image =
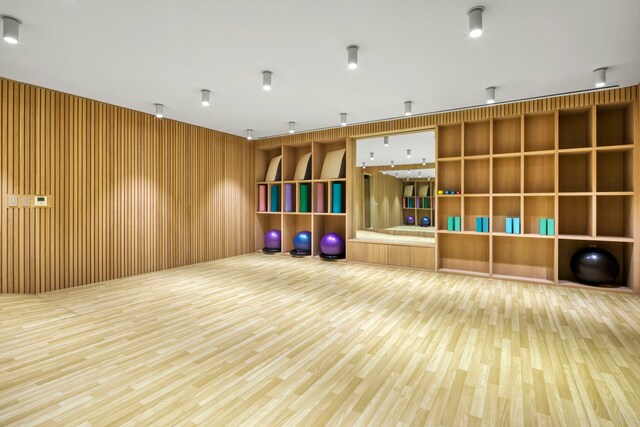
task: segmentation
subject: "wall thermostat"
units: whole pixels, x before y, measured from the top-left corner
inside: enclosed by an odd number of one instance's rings
[[[35,196],[34,201],[34,206],[39,207],[46,207],[47,205],[47,197],[45,196]]]

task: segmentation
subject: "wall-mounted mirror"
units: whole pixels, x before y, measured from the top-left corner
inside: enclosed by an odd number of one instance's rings
[[[388,242],[406,242],[433,245],[435,241],[435,130],[428,130],[414,133],[393,134],[360,139],[356,140],[356,157],[357,165],[355,203],[356,239]]]

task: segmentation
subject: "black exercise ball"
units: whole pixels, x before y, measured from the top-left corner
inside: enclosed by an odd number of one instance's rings
[[[599,248],[591,247],[578,250],[571,258],[570,263],[571,270],[578,280],[587,284],[596,285],[608,284],[614,281],[620,271],[619,263],[613,255],[607,251]]]

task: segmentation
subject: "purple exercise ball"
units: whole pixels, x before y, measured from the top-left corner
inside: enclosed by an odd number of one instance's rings
[[[406,217],[406,224],[409,225],[415,225],[415,218],[411,215],[410,215]]]
[[[326,233],[322,238],[320,242],[320,248],[322,253],[326,255],[342,255],[345,251],[345,242],[343,238],[339,234],[335,233]]]
[[[264,242],[265,248],[270,249],[281,249],[281,235],[280,230],[273,229],[264,234]]]

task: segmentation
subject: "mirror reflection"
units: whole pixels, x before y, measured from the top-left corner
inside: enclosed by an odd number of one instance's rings
[[[420,132],[379,136],[372,138],[359,139],[356,144],[356,159],[357,163],[355,213],[356,221],[356,238],[386,242],[408,242],[420,244],[433,245],[435,241],[435,131],[430,130]]]

